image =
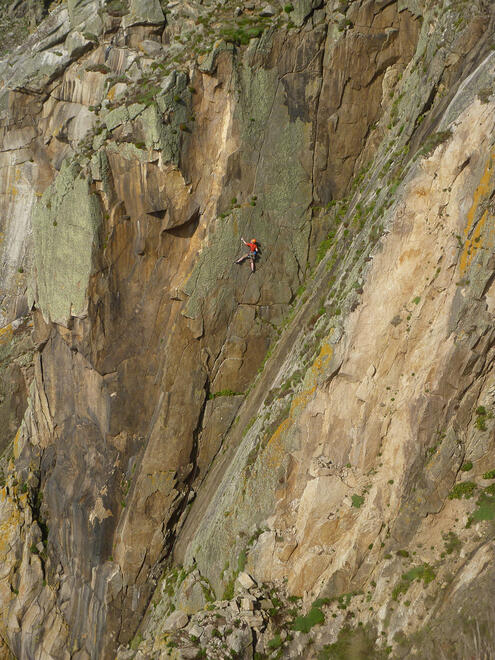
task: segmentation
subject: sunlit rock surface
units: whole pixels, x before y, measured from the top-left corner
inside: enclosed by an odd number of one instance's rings
[[[33,1],[0,5],[4,46],[0,67],[1,294],[0,311],[0,657],[35,658],[324,658],[491,657],[495,651],[492,608],[495,501],[494,396],[495,235],[494,28],[492,3],[344,0],[297,0],[291,4],[267,3],[68,0],[50,5]],[[234,263],[252,236],[261,243],[256,269]]]

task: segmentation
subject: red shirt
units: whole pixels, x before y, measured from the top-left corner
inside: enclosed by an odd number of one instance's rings
[[[257,244],[253,242],[253,243],[248,242],[247,241],[246,246],[249,247],[251,252],[255,252],[259,249],[258,248]]]

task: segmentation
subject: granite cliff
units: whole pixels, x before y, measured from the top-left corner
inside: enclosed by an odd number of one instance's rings
[[[495,584],[495,254],[495,28],[493,3],[481,0],[293,0],[292,4],[206,0],[70,0],[50,3],[20,0],[0,5],[3,44],[0,62],[1,299],[0,312],[0,657],[29,659],[186,658],[491,658],[495,652],[492,595]],[[241,237],[259,239],[262,251],[255,273],[233,262],[242,254]]]

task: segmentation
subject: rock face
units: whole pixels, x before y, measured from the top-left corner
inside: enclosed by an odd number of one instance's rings
[[[492,588],[495,457],[493,438],[494,193],[493,10],[490,4],[297,0],[292,4],[68,0],[51,7],[22,2],[41,25],[0,60],[1,213],[0,448],[0,640],[18,658],[242,657],[330,657],[339,650],[362,649],[363,657],[489,657],[495,650],[489,602]],[[252,235],[262,244],[256,272],[235,263]]]

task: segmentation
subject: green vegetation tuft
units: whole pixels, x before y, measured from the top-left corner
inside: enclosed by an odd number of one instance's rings
[[[224,40],[239,46],[248,44],[251,39],[260,37],[264,30],[264,26],[254,26],[250,27],[233,27],[223,28],[221,31],[221,35]]]
[[[139,646],[142,642],[143,638],[141,634],[137,634],[131,642],[130,645],[131,650],[137,651]]]
[[[416,580],[422,580],[424,586],[425,586],[435,579],[436,576],[432,568],[428,563],[424,563],[424,564],[414,567],[407,572],[401,575],[401,579],[397,585],[394,588],[392,592],[392,598],[397,601],[400,595],[407,592],[412,583]]]
[[[461,499],[463,498],[468,499],[472,497],[476,489],[476,484],[469,481],[456,484],[451,491],[448,496],[449,499]]]
[[[208,398],[209,400],[214,399],[218,397],[231,396],[237,396],[245,394],[241,392],[236,392],[230,389],[225,389],[220,391],[212,393],[209,393]]]
[[[495,519],[495,495],[484,493],[479,494],[476,504],[478,508],[469,516],[466,526],[469,528],[473,522],[490,521]]]
[[[91,72],[97,72],[103,74],[108,74],[111,70],[107,65],[103,64],[94,63],[92,64],[88,64],[86,67],[86,71]]]
[[[444,540],[445,550],[447,554],[451,554],[455,551],[459,551],[462,545],[461,541],[455,532],[451,531],[442,535]]]
[[[325,645],[321,650],[317,656],[318,660],[385,660],[388,656],[387,650],[381,650],[376,647],[376,635],[373,635],[367,626],[360,627],[353,630],[350,626],[346,625],[340,630],[336,643]]]
[[[306,616],[297,616],[292,625],[292,628],[297,631],[300,631],[304,633],[309,633],[312,627],[319,624],[323,624],[325,620],[325,617],[321,609],[317,607],[312,607]]]
[[[473,468],[473,464],[470,460],[462,465],[460,469],[465,472],[469,471]]]
[[[477,406],[476,413],[477,417],[475,423],[475,425],[478,430],[485,431],[487,430],[486,421],[487,419],[491,419],[493,416],[492,412],[486,410],[485,406]]]
[[[239,555],[238,560],[238,571],[240,572],[244,571],[247,561],[247,554],[246,550],[242,550]]]
[[[230,600],[233,598],[234,594],[234,586],[237,575],[233,575],[229,581],[227,583],[224,590],[223,597],[224,600]]]
[[[352,506],[356,508],[360,508],[364,502],[364,497],[356,494],[353,494],[351,498],[352,502]]]
[[[281,647],[283,642],[280,635],[280,634],[277,633],[271,640],[269,640],[267,645],[270,650],[275,650]]]
[[[428,137],[423,146],[420,150],[420,155],[427,156],[431,155],[439,145],[443,143],[449,139],[452,135],[451,129],[435,133],[434,133]]]

